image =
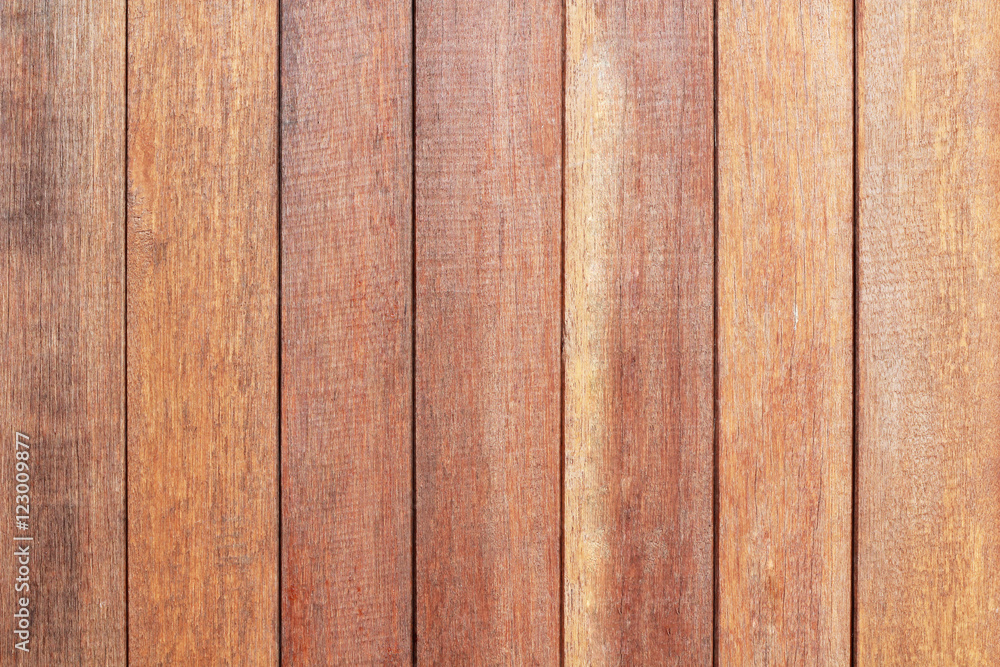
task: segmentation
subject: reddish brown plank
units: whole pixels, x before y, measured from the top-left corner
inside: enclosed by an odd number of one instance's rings
[[[1000,99],[1000,9],[994,1],[875,3],[862,0],[858,16],[858,90],[859,260],[857,541],[857,656],[859,665],[1000,665],[1000,579],[1000,423],[997,418],[1000,407],[1000,300],[998,294],[1000,235]]]
[[[713,381],[713,2],[666,2],[602,3],[574,0],[567,4],[566,182],[565,583],[567,665],[710,665],[712,661]]]
[[[123,0],[84,6],[61,0],[45,3],[12,0],[0,4],[0,239],[0,438],[0,494],[7,514],[0,531],[5,554],[1,567],[3,635],[0,663],[33,665],[122,665],[125,660],[124,374],[123,367],[125,5]],[[15,638],[15,615],[27,600],[29,635]],[[13,515],[26,513],[26,529],[15,526]],[[28,654],[14,647],[27,638]],[[28,445],[16,450],[17,438]]]
[[[771,0],[753,3],[737,0],[720,0],[718,7],[718,486],[718,665],[822,664],[845,665],[849,663],[851,571],[853,192],[852,3],[847,0]]]
[[[278,661],[277,296],[277,3],[232,2],[162,3],[151,0],[131,0],[129,7],[128,171],[128,289],[129,615],[130,659],[133,664],[274,664]]]
[[[409,2],[365,3],[349,0],[324,3],[302,0],[283,1],[282,85],[283,249],[282,269],[283,655],[288,664],[409,664],[411,660],[411,445],[411,230],[411,8]]]
[[[416,469],[417,651],[424,664],[557,664],[559,655],[560,527],[560,233],[562,13],[558,0],[490,0],[473,4],[451,0],[419,2],[416,11]]]

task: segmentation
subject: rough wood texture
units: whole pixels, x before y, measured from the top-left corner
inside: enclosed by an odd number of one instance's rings
[[[720,665],[848,664],[850,636],[852,401],[852,4],[846,0],[772,0],[756,3],[720,0],[718,7],[718,167],[719,573],[718,653]]]
[[[566,191],[565,605],[567,665],[710,665],[712,660],[713,354],[713,104],[712,3],[672,1],[606,5],[588,0],[573,0],[567,4]]]
[[[1000,663],[1000,579],[1000,448],[1000,382],[1000,316],[997,286],[1000,275],[1000,140],[996,137],[1000,122],[1000,8],[992,0],[966,0],[954,3],[859,3],[858,102],[859,229],[857,649],[858,665],[994,665]]]
[[[0,244],[0,323],[0,497],[8,514],[1,523],[3,640],[0,663],[47,665],[121,665],[125,659],[124,387],[123,368],[125,3],[120,1],[84,6],[60,0],[41,4],[16,0],[0,3]],[[15,529],[15,430],[28,434],[29,513],[27,530]],[[14,603],[22,594],[31,600],[30,654],[14,651]],[[15,535],[35,537],[30,544],[29,589],[15,594]]]
[[[276,664],[278,657],[277,319],[276,4],[245,2],[160,3],[150,0],[132,0],[129,9],[128,189],[129,615],[130,653],[133,664]]]
[[[355,0],[328,2],[285,0],[283,18],[283,181],[282,339],[283,479],[283,654],[288,664],[409,664],[411,660],[411,445],[411,145],[411,8],[408,2],[360,3]]]
[[[560,526],[560,239],[562,11],[558,0],[491,0],[474,4],[453,0],[429,0],[418,5],[416,15],[417,134],[416,195],[417,328],[416,335],[417,651],[423,664],[557,664],[559,656]]]

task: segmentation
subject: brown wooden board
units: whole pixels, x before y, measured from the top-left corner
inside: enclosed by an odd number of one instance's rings
[[[278,657],[278,547],[277,302],[277,3],[226,2],[174,3],[133,0],[129,4],[128,133],[128,302],[129,632],[132,664],[276,664]]]
[[[416,487],[416,598],[418,658],[424,664],[557,664],[560,651],[560,367],[562,4],[556,0],[487,0],[481,3],[429,0],[416,7]]]
[[[772,0],[755,3],[721,0],[718,4],[718,485],[718,665],[805,664],[849,664],[851,572],[853,199],[852,4],[845,0]]]
[[[1000,122],[1000,9],[994,1],[874,3],[863,0],[858,4],[858,413],[856,631],[857,665],[994,665],[1000,663],[1000,579],[1000,446],[1000,334],[998,283],[1000,276],[1000,139],[996,138]]]
[[[574,0],[567,4],[566,101],[565,599],[567,664],[710,665],[712,661],[713,533],[713,11],[711,2],[641,2],[610,5]]]
[[[3,545],[0,664],[50,665],[124,665],[125,658],[124,374],[123,369],[125,210],[124,188],[125,2],[105,2],[86,7],[61,0],[45,3],[11,0],[0,4],[0,245],[0,493],[5,511],[0,536]],[[28,637],[14,637],[21,599],[28,601]],[[27,638],[26,653],[14,647]]]
[[[282,22],[282,162],[283,256],[282,260],[283,654],[286,664],[409,664],[411,660],[412,367],[411,254],[412,165],[411,8],[408,2],[364,3],[353,0],[319,3],[284,0]]]

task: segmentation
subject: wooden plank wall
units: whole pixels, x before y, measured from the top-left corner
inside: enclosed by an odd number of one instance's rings
[[[999,664],[1000,488],[997,281],[1000,277],[999,8],[991,1],[876,3],[865,0],[483,0],[188,2],[10,3],[0,6],[0,419],[0,494],[14,516],[0,524],[7,556],[0,566],[1,664],[984,665]],[[29,545],[30,577],[13,550]],[[27,621],[31,651],[14,646]],[[29,621],[16,616],[25,591]]]

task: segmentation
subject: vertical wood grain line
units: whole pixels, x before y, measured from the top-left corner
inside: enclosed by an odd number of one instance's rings
[[[713,166],[713,193],[712,197],[713,227],[713,314],[712,331],[713,335],[712,382],[712,414],[713,496],[712,557],[713,561],[712,598],[712,666],[718,667],[719,653],[719,600],[720,596],[719,545],[720,494],[719,473],[719,279],[719,206],[718,131],[719,121],[718,86],[719,77],[718,0],[713,0],[712,13],[713,86],[712,90],[713,112],[712,144]]]
[[[122,129],[123,141],[122,190],[124,218],[122,222],[123,284],[122,312],[123,332],[121,351],[122,362],[123,412],[123,473],[124,551],[124,632],[125,666],[131,665],[130,653],[129,568],[129,472],[128,419],[129,398],[128,387],[128,297],[129,290],[128,259],[128,223],[130,212],[130,206],[128,194],[128,137],[129,117],[128,108],[129,74],[128,60],[129,46],[129,8],[132,0],[124,0],[124,21],[123,96],[122,100],[124,124]]]
[[[276,316],[278,333],[275,350],[277,370],[276,427],[277,541],[276,574],[277,578],[276,598],[277,618],[277,659],[279,667],[284,663],[284,607],[283,603],[284,583],[284,520],[283,465],[284,440],[283,423],[283,395],[284,391],[283,358],[284,325],[283,310],[283,266],[284,262],[283,239],[283,115],[283,69],[282,65],[284,37],[282,28],[283,0],[273,0],[275,4],[277,41],[275,50],[276,86],[275,130],[276,228]]]
[[[411,53],[410,66],[411,103],[410,126],[410,161],[411,225],[410,242],[411,264],[410,268],[411,330],[411,353],[410,385],[411,393],[410,434],[411,440],[410,463],[411,505],[410,509],[411,569],[410,595],[411,615],[411,662],[415,667],[418,662],[418,609],[417,498],[417,417],[416,413],[417,397],[417,214],[417,73],[417,8],[419,0],[411,0],[410,49]]]
[[[560,315],[559,348],[559,666],[564,667],[566,656],[566,615],[565,592],[566,569],[565,565],[566,543],[565,485],[566,465],[566,445],[565,441],[566,423],[566,353],[565,348],[566,326],[566,177],[567,144],[566,140],[567,88],[566,82],[567,66],[567,24],[568,18],[567,1],[561,3],[562,12],[561,21],[561,75],[560,146],[561,160],[560,171],[560,288],[559,311]]]

